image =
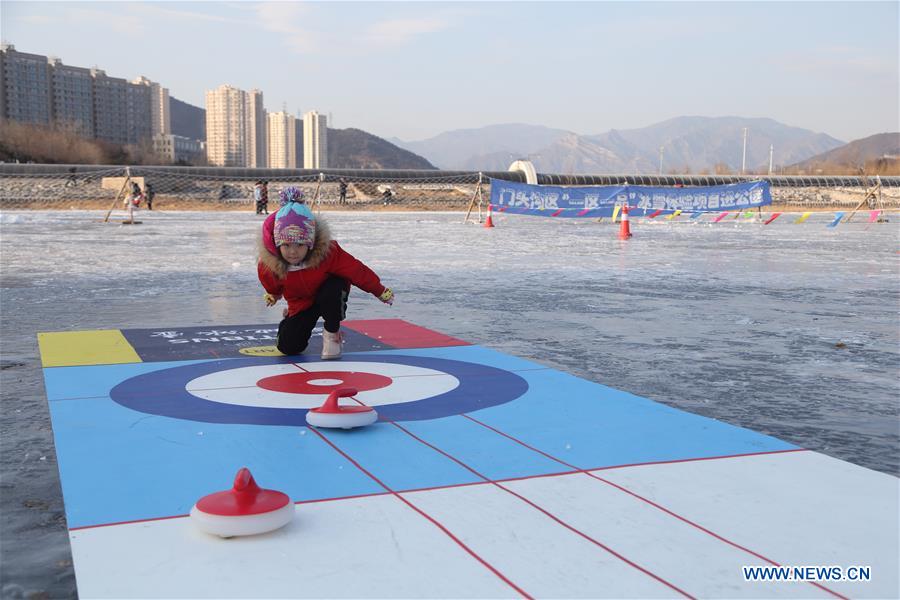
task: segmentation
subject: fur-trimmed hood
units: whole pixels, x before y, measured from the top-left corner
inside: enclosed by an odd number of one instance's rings
[[[325,219],[320,216],[315,216],[316,228],[315,241],[313,247],[304,260],[305,268],[314,268],[321,264],[329,254],[332,238],[330,227]],[[284,279],[287,275],[289,264],[278,255],[271,252],[266,246],[263,234],[261,230],[257,238],[258,261],[272,272],[280,279]],[[274,218],[271,222],[267,219],[262,227],[274,226]]]

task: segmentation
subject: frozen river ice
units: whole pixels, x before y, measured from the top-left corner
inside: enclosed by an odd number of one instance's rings
[[[898,368],[900,364],[899,221],[867,227],[862,221],[826,229],[831,213],[816,214],[803,225],[793,225],[788,215],[765,227],[758,222],[686,223],[634,221],[634,240],[620,242],[612,225],[591,221],[495,215],[496,229],[463,224],[461,213],[329,213],[336,239],[349,251],[369,264],[398,295],[392,308],[355,289],[347,318],[399,318],[686,410],[759,431],[867,467],[897,475],[900,453]],[[74,581],[36,336],[41,331],[192,326],[277,322],[280,309],[266,309],[255,275],[254,244],[259,218],[248,212],[143,212],[141,226],[103,225],[101,211],[4,212],[0,216],[2,343],[1,509],[0,554],[3,597],[43,593],[52,598],[74,596]]]

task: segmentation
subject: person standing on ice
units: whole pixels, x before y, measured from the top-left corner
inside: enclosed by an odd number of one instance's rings
[[[134,221],[134,210],[138,209],[143,198],[143,194],[139,185],[133,181],[130,184],[130,193],[125,196],[124,204],[125,208],[128,211],[130,223]]]
[[[152,204],[155,197],[155,192],[153,188],[151,183],[145,181],[144,190],[144,195],[146,200],[147,206],[147,211],[152,211]]]
[[[351,284],[375,296],[388,305],[393,305],[394,292],[381,283],[379,277],[370,268],[347,252],[332,238],[330,229],[321,216],[316,219],[304,201],[304,193],[297,187],[288,187],[280,192],[281,208],[264,220],[259,247],[258,277],[265,290],[264,299],[267,306],[273,306],[282,296],[288,304],[278,328],[276,348],[285,355],[299,354],[306,349],[313,330],[320,316],[324,321],[322,359],[336,359],[342,356],[340,322],[345,318],[348,298]]]
[[[254,196],[256,212],[257,215],[265,213],[268,214],[267,207],[268,198],[267,197],[268,192],[262,179],[255,182],[254,191]]]

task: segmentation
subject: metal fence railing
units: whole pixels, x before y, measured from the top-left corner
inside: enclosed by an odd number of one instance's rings
[[[483,182],[485,195],[489,198],[490,180],[497,179],[525,182],[525,175],[520,172],[477,172],[432,170],[282,169],[249,169],[245,168],[10,164],[0,164],[0,208],[50,208],[62,205],[84,208],[106,208],[124,194],[124,180],[135,181],[142,189],[151,188],[156,206],[175,208],[225,208],[254,204],[254,185],[259,181],[267,182],[270,201],[276,206],[278,190],[289,185],[300,187],[306,191],[308,198],[324,206],[363,208],[387,204],[412,208],[463,208],[472,200],[479,181]],[[761,177],[710,175],[575,175],[537,174],[538,183],[560,185],[596,185],[709,186],[762,179],[771,182],[774,203],[816,207],[853,204],[880,180],[885,206],[900,207],[900,177],[875,178],[822,176],[818,177],[796,176]]]

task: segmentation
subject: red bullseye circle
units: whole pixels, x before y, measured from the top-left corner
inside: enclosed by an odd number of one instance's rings
[[[325,394],[342,387],[352,387],[362,392],[380,389],[389,386],[393,380],[389,377],[372,373],[341,371],[318,371],[314,372],[300,372],[267,377],[258,381],[257,385],[266,390],[285,393],[306,394]],[[314,383],[318,380],[336,380],[336,383]]]

